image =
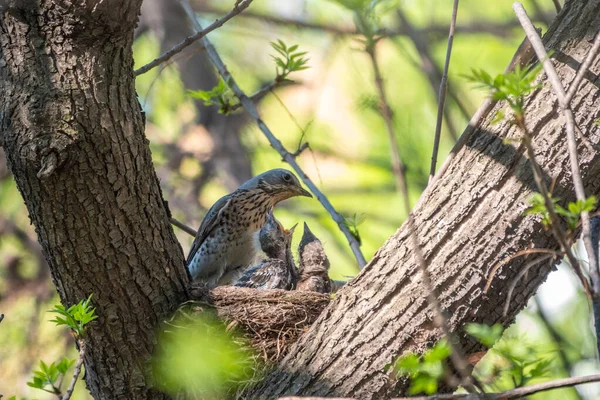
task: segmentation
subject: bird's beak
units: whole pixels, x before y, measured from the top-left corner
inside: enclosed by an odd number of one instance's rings
[[[311,193],[303,188],[301,187],[299,187],[297,191],[297,192],[299,196],[303,196],[312,198],[313,197]]]
[[[293,233],[295,229],[298,224],[297,222],[296,224],[291,227],[288,231],[290,234],[294,234]]]

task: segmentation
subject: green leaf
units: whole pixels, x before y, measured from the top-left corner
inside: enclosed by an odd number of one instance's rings
[[[503,326],[500,324],[496,324],[492,326],[485,325],[485,324],[470,323],[466,325],[465,330],[468,334],[472,336],[485,346],[489,348],[493,346],[501,337],[504,330]]]

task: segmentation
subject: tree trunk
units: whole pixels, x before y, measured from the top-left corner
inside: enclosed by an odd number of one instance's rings
[[[147,362],[155,345],[155,330],[159,322],[187,297],[183,253],[169,224],[158,181],[154,172],[148,142],[144,135],[144,121],[134,88],[132,49],[133,34],[142,0],[111,0],[86,2],[82,7],[60,0],[5,1],[0,19],[0,144],[5,149],[9,165],[24,199],[50,267],[53,280],[63,303],[68,306],[92,294],[98,319],[90,324],[85,362],[87,385],[95,399],[164,398],[163,394],[153,391]]]
[[[516,139],[521,135],[509,123],[491,126],[493,111],[460,152],[443,177],[423,194],[414,211],[418,237],[442,305],[448,314],[450,326],[467,352],[478,350],[478,345],[463,334],[464,324],[470,322],[510,324],[552,269],[551,262],[535,267],[517,286],[506,317],[501,316],[508,286],[525,262],[516,258],[497,273],[488,294],[482,292],[491,268],[500,261],[530,246],[559,249],[549,231],[544,230],[539,217],[522,215],[532,194],[536,190],[528,158],[515,142],[504,143],[504,138]],[[406,381],[393,379],[385,368],[402,354],[422,351],[442,337],[441,331],[435,327],[406,227],[404,225],[375,255],[368,266],[354,280],[344,287],[307,333],[294,346],[277,368],[249,393],[248,398],[274,398],[285,395],[324,396],[343,396],[364,399],[379,399],[406,390]],[[528,126],[533,133],[537,159],[544,169],[546,185],[557,179],[554,195],[566,202],[574,200],[563,118],[549,83],[544,79],[544,86],[529,96],[526,102]],[[554,51],[555,64],[562,82],[570,83],[600,27],[600,0],[571,0],[557,17],[544,39],[546,46]],[[600,115],[598,104],[600,61],[597,57],[572,104],[577,123],[589,140],[599,142],[598,128],[593,123]],[[579,142],[580,163],[587,194],[600,194],[600,157],[583,144]]]

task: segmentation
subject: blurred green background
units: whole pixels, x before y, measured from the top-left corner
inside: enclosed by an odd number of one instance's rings
[[[381,1],[347,0],[255,0],[249,9],[209,36],[240,86],[250,95],[276,76],[270,42],[279,39],[308,53],[310,68],[290,75],[296,84],[274,90],[258,103],[263,119],[291,153],[304,141],[311,145],[296,160],[344,217],[356,216],[362,221],[358,227],[366,260],[398,229],[405,217],[400,197],[396,192],[391,168],[388,137],[384,121],[372,104],[378,102],[372,64],[354,24],[353,12],[346,6],[361,3],[370,7],[369,19],[381,35],[375,51],[394,116],[400,155],[406,165],[411,201],[416,202],[427,181],[437,113],[438,71],[443,67],[452,1],[429,0]],[[227,117],[189,97],[188,89],[210,90],[218,81],[201,48],[197,45],[176,56],[172,61],[137,78],[138,97],[146,113],[148,136],[159,178],[174,217],[196,229],[211,204],[251,176],[272,168],[288,166],[241,110]],[[76,353],[68,333],[48,322],[47,310],[58,301],[25,208],[0,150],[0,312],[7,316],[0,326],[0,394],[42,399],[53,397],[25,385],[40,360],[51,362],[66,354],[75,359]],[[438,165],[443,159],[484,97],[460,76],[480,67],[493,74],[502,72],[524,36],[513,15],[510,0],[485,1],[463,0],[460,5],[449,79],[451,85]],[[553,274],[538,296],[541,306],[532,303],[509,331],[539,345],[553,359],[551,376],[588,373],[598,370],[587,304],[579,286],[565,269]],[[358,273],[357,265],[342,234],[318,201],[303,198],[284,201],[274,213],[286,227],[305,220],[324,244],[331,262],[330,277],[343,280]],[[145,0],[134,46],[137,69],[189,35],[188,21],[175,0]],[[205,26],[228,11],[235,1],[193,0],[192,4]],[[556,13],[551,0],[523,1],[535,21],[544,31]],[[571,389],[540,395],[536,398],[595,398],[599,388],[588,384],[579,393]],[[194,238],[175,228],[186,254]],[[567,358],[567,366],[557,358],[557,336]],[[82,399],[88,396],[83,384],[78,384],[74,398]],[[552,338],[547,321],[559,335]],[[407,21],[416,33],[411,39]]]

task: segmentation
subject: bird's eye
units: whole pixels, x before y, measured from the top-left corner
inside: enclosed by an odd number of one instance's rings
[[[293,179],[292,178],[291,174],[287,173],[284,173],[282,177],[285,182],[289,182]]]

